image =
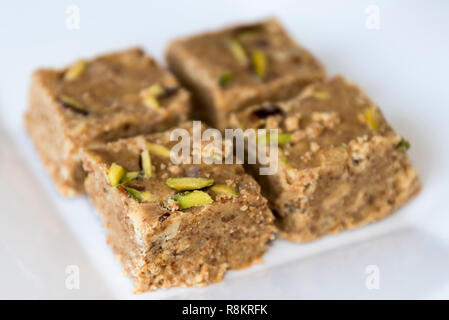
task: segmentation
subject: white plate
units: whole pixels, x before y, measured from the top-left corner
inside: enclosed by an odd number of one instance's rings
[[[218,298],[287,298],[449,298],[449,212],[447,202],[449,186],[449,130],[448,59],[449,3],[445,1],[420,2],[402,1],[346,1],[344,6],[337,6],[334,1],[276,1],[275,5],[270,1],[164,1],[145,2],[75,1],[80,11],[80,30],[66,29],[68,1],[4,2],[0,5],[0,64],[2,72],[0,79],[0,181],[0,298],[125,298],[150,299],[173,298],[213,299]],[[62,66],[82,56],[88,57],[100,53],[133,45],[141,45],[161,61],[166,43],[174,37],[220,26],[229,23],[255,19],[272,15],[277,16],[297,39],[320,58],[331,74],[342,73],[360,85],[380,105],[393,127],[412,142],[411,157],[421,176],[423,189],[419,196],[391,217],[367,227],[327,237],[309,244],[300,245],[278,240],[264,258],[264,263],[242,271],[229,272],[223,282],[202,288],[162,290],[136,296],[131,294],[132,286],[130,280],[122,275],[120,266],[105,243],[105,233],[87,198],[65,199],[58,195],[43,169],[23,128],[22,116],[25,109],[29,77],[32,70],[40,66]],[[73,274],[68,266],[76,266],[79,271],[80,289],[70,289]],[[370,24],[378,8],[381,29],[368,29]],[[378,274],[379,286],[372,280]]]

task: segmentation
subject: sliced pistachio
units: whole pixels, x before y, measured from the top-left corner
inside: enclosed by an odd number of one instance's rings
[[[378,131],[380,126],[380,122],[379,115],[377,111],[374,107],[370,107],[372,108],[366,108],[364,111],[364,116],[366,124],[369,128],[375,131]]]
[[[112,163],[108,170],[107,175],[108,181],[110,185],[114,187],[117,186],[126,174],[126,169],[125,169],[121,166],[115,163]]]
[[[136,179],[138,177],[139,173],[138,171],[134,171],[130,172],[127,172],[123,178],[119,183],[124,185],[129,183]]]
[[[410,142],[403,137],[401,137],[401,139],[397,145],[396,144],[396,149],[405,152],[409,150],[411,146]]]
[[[147,177],[151,178],[152,174],[152,166],[150,154],[148,150],[145,150],[140,153],[141,158],[141,166],[144,173]]]
[[[278,145],[284,145],[291,142],[291,138],[292,134],[290,133],[279,133],[278,136]]]
[[[148,191],[146,191],[141,193],[142,201],[145,202],[155,202],[157,199],[153,194]]]
[[[227,45],[229,49],[233,55],[238,61],[241,65],[246,65],[250,62],[249,61],[244,49],[243,48],[240,43],[236,38],[232,37],[231,37],[227,39]]]
[[[144,105],[151,109],[158,109],[160,106],[160,104],[158,100],[154,96],[148,95],[147,96],[143,96],[142,98]]]
[[[147,141],[146,146],[150,153],[160,156],[168,158],[170,157],[170,150],[164,146],[163,145],[155,144],[148,142]]]
[[[214,179],[201,177],[178,177],[174,178],[168,178],[166,181],[167,186],[168,186],[173,189],[181,191],[201,189],[210,186],[214,183]]]
[[[158,199],[155,196],[148,191],[140,191],[134,188],[130,187],[126,187],[120,186],[122,188],[133,198],[139,202],[141,203],[144,202],[154,202]]]
[[[158,99],[160,98],[164,98],[168,97],[172,95],[178,90],[178,86],[164,88],[163,86],[158,83],[156,83],[145,89],[141,90],[140,95],[143,102],[147,107],[154,109],[156,109],[160,107],[160,103]]]
[[[165,90],[160,84],[157,83],[150,86],[150,87],[144,90],[145,92],[145,94],[150,95],[154,97],[158,97],[164,94]]]
[[[70,97],[65,95],[61,95],[59,98],[61,102],[63,107],[69,109],[74,112],[77,113],[84,115],[88,115],[90,113],[86,109],[81,103],[74,99]]]
[[[140,202],[142,202],[143,201],[142,194],[141,192],[133,188],[129,187],[125,187],[125,189],[128,193],[130,195],[136,200]]]
[[[221,87],[223,88],[228,86],[232,80],[233,76],[233,73],[229,71],[225,71],[220,77],[218,82],[220,86]]]
[[[77,79],[80,77],[86,68],[87,66],[87,62],[83,60],[79,60],[74,64],[65,72],[64,77],[65,80],[70,81]]]
[[[278,145],[284,145],[291,142],[291,138],[292,134],[290,133],[278,133],[277,136],[277,141]],[[269,133],[268,133],[264,136],[258,136],[257,139],[258,143],[267,143],[267,141],[271,144],[274,140],[276,136],[277,135],[272,135]]]
[[[325,91],[314,91],[312,95],[317,99],[320,100],[328,100],[331,96],[329,92]]]
[[[212,191],[218,194],[222,194],[231,196],[236,197],[240,195],[236,188],[232,186],[230,186],[223,184],[215,184],[209,189]]]
[[[267,59],[266,55],[263,51],[259,50],[255,50],[252,54],[251,58],[253,70],[256,75],[261,79],[263,79],[266,77],[267,69]]]
[[[180,210],[187,209],[193,207],[200,206],[208,204],[213,203],[213,200],[208,193],[201,191],[196,190],[194,191],[175,195],[174,200],[178,203],[179,207]]]

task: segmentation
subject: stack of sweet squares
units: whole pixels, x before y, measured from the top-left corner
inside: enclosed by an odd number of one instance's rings
[[[87,193],[108,232],[108,242],[128,275],[133,278],[136,292],[179,286],[198,286],[221,280],[228,269],[240,269],[259,261],[276,235],[297,242],[309,241],[330,233],[367,224],[387,216],[414,196],[420,189],[418,177],[406,154],[410,144],[390,127],[380,110],[357,86],[340,76],[326,79],[324,69],[314,56],[294,42],[277,20],[270,19],[256,23],[231,27],[174,41],[167,49],[166,57],[171,74],[140,49],[131,49],[101,56],[89,61],[81,60],[62,70],[37,70],[31,79],[30,106],[25,116],[26,126],[43,164],[64,197]],[[195,151],[180,163],[172,161],[170,150],[177,143],[169,136],[176,127],[193,136],[191,119],[202,119],[214,128],[261,129],[277,129],[278,168],[274,174],[259,175],[260,164],[220,164],[193,161]],[[212,157],[225,158],[224,148],[217,148]],[[200,153],[206,144],[200,143]]]

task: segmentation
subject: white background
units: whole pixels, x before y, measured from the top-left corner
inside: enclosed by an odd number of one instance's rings
[[[449,1],[222,1],[128,1],[1,1],[0,9],[0,298],[195,298],[285,298],[289,299],[326,298],[449,298],[449,213],[447,201],[449,197],[449,82]],[[43,66],[61,67],[79,58],[136,45],[142,46],[161,62],[166,44],[172,38],[236,22],[249,21],[274,15],[278,17],[299,42],[311,50],[325,65],[330,75],[341,73],[360,85],[380,106],[395,129],[411,141],[410,155],[421,176],[423,189],[419,196],[392,217],[368,227],[328,237],[310,244],[300,245],[278,240],[265,257],[265,263],[243,271],[229,273],[223,282],[204,288],[162,290],[136,296],[131,294],[131,281],[120,274],[122,270],[105,243],[105,235],[100,222],[86,198],[64,199],[58,195],[40,164],[23,128],[22,116],[27,104],[28,80],[33,69]],[[77,265],[80,270],[80,290],[68,290],[65,286],[67,265]],[[80,30],[69,30],[66,26],[66,9],[72,3],[80,8]],[[366,29],[366,8],[370,5],[378,6],[380,14],[380,30]],[[368,265],[378,266],[380,274],[380,288],[375,290],[366,289],[366,271]]]

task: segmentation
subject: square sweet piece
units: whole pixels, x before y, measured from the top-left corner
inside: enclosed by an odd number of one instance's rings
[[[220,31],[206,33],[172,42],[167,50],[166,55],[169,67],[182,83],[190,90],[196,100],[194,112],[214,126],[223,130],[226,126],[229,112],[241,109],[249,105],[269,100],[276,101],[292,97],[299,93],[304,86],[314,81],[323,79],[325,74],[323,67],[309,52],[295,43],[276,19],[269,19],[257,23],[230,27]]]
[[[185,120],[189,110],[189,94],[181,88],[173,76],[158,66],[155,61],[138,48],[101,56],[89,61],[80,60],[70,67],[60,70],[45,69],[37,70],[32,76],[30,92],[30,106],[25,116],[26,127],[45,167],[54,181],[58,190],[65,196],[70,196],[83,193],[84,174],[79,156],[79,149],[85,146],[111,141],[120,138],[164,130]]]
[[[388,124],[378,107],[355,85],[340,77],[336,77],[324,82],[310,85],[298,96],[287,101],[274,104],[270,103],[253,106],[232,116],[230,121],[236,128],[256,128],[279,129],[278,138],[279,164],[277,172],[272,175],[257,175],[257,165],[250,167],[260,184],[277,219],[281,237],[300,242],[316,239],[326,234],[363,225],[383,218],[405,203],[419,191],[420,185],[416,171],[410,164],[406,152],[410,145],[408,141],[398,136]]]
[[[240,269],[260,260],[274,236],[274,218],[268,208],[266,199],[261,196],[259,186],[253,178],[245,173],[241,165],[233,164],[174,164],[170,159],[170,150],[177,142],[170,142],[170,132],[125,139],[84,150],[83,157],[84,168],[88,173],[85,184],[86,191],[108,231],[108,242],[126,272],[134,281],[136,293],[174,286],[200,286],[221,280],[228,269]],[[191,125],[181,126],[191,133]],[[214,157],[220,154],[214,152]]]

